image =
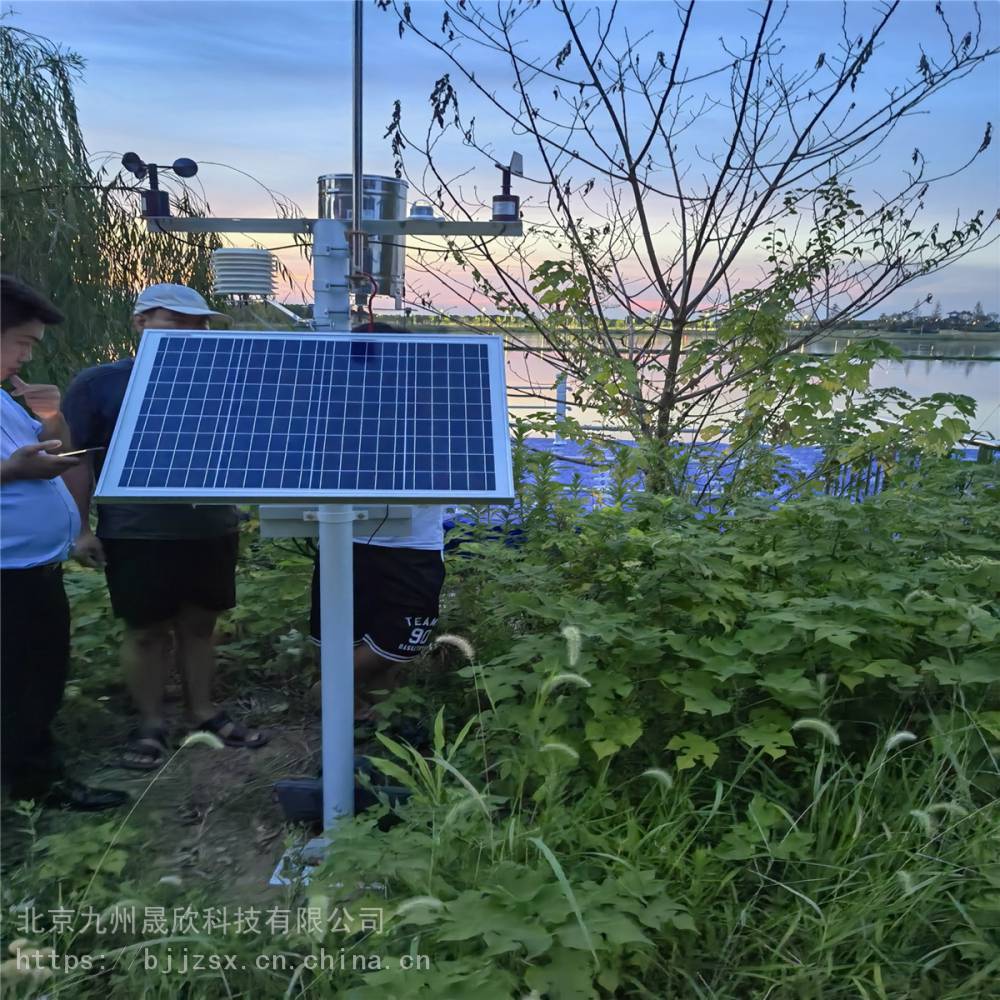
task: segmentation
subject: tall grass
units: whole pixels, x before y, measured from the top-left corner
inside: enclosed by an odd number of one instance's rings
[[[398,743],[391,750],[415,791],[399,825],[376,835],[377,813],[339,826],[328,860],[293,906],[383,908],[384,934],[170,934],[109,941],[89,935],[44,940],[56,950],[106,952],[115,958],[101,978],[80,973],[50,976],[44,989],[49,997],[189,996],[426,997],[594,996],[691,997],[720,1000],[760,997],[829,1000],[865,997],[953,1000],[993,996],[1000,963],[997,920],[1000,892],[994,789],[1000,779],[993,738],[959,709],[933,718],[926,734],[901,744],[892,732],[880,732],[868,757],[851,759],[837,747],[812,745],[779,769],[750,752],[727,781],[702,772],[666,782],[642,779],[579,788],[569,761],[537,805],[514,808],[469,767],[481,748],[457,738],[420,761]],[[236,955],[241,969],[152,975],[142,954],[178,956],[185,947],[192,954]],[[101,898],[108,909],[128,901],[209,904],[171,889],[129,882]],[[345,949],[348,967],[333,976],[305,968],[306,957],[321,950]],[[431,969],[416,977],[392,965],[412,950],[430,957]],[[386,963],[379,971],[350,969],[351,956],[378,952]],[[5,890],[7,904],[32,880],[26,867]],[[255,968],[260,954],[282,954],[283,970]],[[490,765],[511,757],[512,746],[486,745]],[[64,885],[64,906],[82,898]],[[456,808],[472,795],[479,807]]]

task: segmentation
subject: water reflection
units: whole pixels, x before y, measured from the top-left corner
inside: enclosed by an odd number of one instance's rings
[[[1000,439],[1000,337],[949,337],[938,335],[891,341],[906,354],[901,360],[878,362],[872,374],[872,385],[877,388],[899,388],[914,396],[926,396],[937,392],[965,394],[977,402],[977,414],[973,424],[977,433]],[[507,352],[508,401],[514,415],[535,411],[555,411],[557,396],[555,384],[560,371],[547,357],[512,349]],[[856,338],[830,337],[813,342],[806,348],[807,353],[820,356],[836,353]],[[599,414],[573,407],[570,394],[568,412],[592,429],[603,428],[603,421]]]
[[[914,336],[902,338],[881,337],[902,352],[905,357],[926,357],[951,360],[978,359],[1000,359],[1000,336],[992,335],[963,336],[944,333],[937,335]],[[861,338],[851,337],[830,337],[817,340],[808,345],[807,350],[809,354],[824,355],[836,353]]]

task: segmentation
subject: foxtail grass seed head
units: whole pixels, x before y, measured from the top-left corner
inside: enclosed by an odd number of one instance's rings
[[[840,741],[839,736],[833,726],[823,720],[814,718],[803,718],[795,722],[792,726],[792,730],[808,730],[817,733],[834,746],[840,746]]]
[[[452,646],[461,652],[464,657],[470,662],[474,661],[476,656],[474,648],[470,642],[463,637],[452,634],[444,634],[437,637],[432,647],[436,647],[442,645]]]
[[[924,831],[926,835],[931,836],[934,830],[934,821],[930,813],[924,810],[915,810],[910,810],[909,815],[914,818]]]
[[[641,776],[651,778],[661,784],[664,789],[671,789],[673,786],[673,779],[669,773],[662,769],[658,768],[651,768],[642,772]]]
[[[567,625],[562,628],[561,632],[567,643],[567,652],[569,665],[572,667],[578,662],[582,643],[582,639],[580,631],[576,626],[571,625]]]
[[[887,739],[884,748],[885,753],[889,753],[898,747],[916,740],[917,736],[911,732],[907,731],[898,731]]]
[[[199,731],[188,734],[181,744],[181,748],[185,748],[197,745],[202,745],[214,750],[221,750],[225,748],[225,745],[219,737],[206,731]]]
[[[899,882],[900,888],[904,896],[910,896],[915,890],[913,880],[909,873],[903,870],[896,872],[897,881]]]
[[[99,920],[108,922],[117,926],[122,924],[129,919],[129,914],[142,909],[144,904],[140,900],[130,899],[124,899],[111,904],[100,914]]]
[[[54,975],[52,969],[45,966],[44,962],[54,959],[54,952],[50,948],[51,956],[38,950],[26,952],[19,962],[18,958],[8,959],[0,965],[0,982],[13,983],[19,980],[36,984],[41,983]],[[42,994],[42,1000],[46,1000],[47,994]],[[26,967],[22,965],[25,961],[29,963]],[[39,994],[29,994],[35,996]]]
[[[956,802],[948,801],[944,801],[928,806],[926,812],[933,815],[944,813],[948,814],[957,818],[962,818],[968,816],[968,810]]]
[[[547,696],[550,692],[560,687],[569,686],[584,688],[590,688],[592,684],[583,677],[575,673],[568,672],[564,672],[552,676],[545,682],[542,688],[542,693],[543,697]]]
[[[406,900],[397,907],[394,913],[394,917],[398,917],[417,909],[439,910],[443,908],[443,902],[435,897],[429,896],[417,896]]]
[[[321,937],[325,933],[324,928],[328,926],[332,913],[337,908],[331,908],[331,901],[329,895],[318,893],[308,897],[308,903],[309,909],[320,916],[320,920],[315,923],[310,930],[313,937]]]
[[[10,945],[9,951],[14,957],[0,964],[0,981],[6,984],[18,979],[41,983],[53,976],[54,970],[55,950],[50,946],[39,946],[25,939],[19,939]]]
[[[575,763],[579,760],[579,755],[576,750],[565,744],[560,742],[550,742],[541,746],[541,751],[545,753],[555,753],[563,756]]]

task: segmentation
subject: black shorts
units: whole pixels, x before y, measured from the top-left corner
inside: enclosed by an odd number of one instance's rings
[[[105,570],[113,611],[131,627],[140,628],[172,620],[185,605],[219,613],[236,605],[235,571],[239,546],[239,535],[234,534],[200,539],[162,540],[132,539],[101,539],[107,561]]]
[[[353,552],[354,645],[363,643],[385,659],[400,662],[412,660],[426,649],[439,615],[439,600],[445,574],[441,551],[390,547],[355,543]],[[319,566],[316,562],[313,573],[310,624],[311,637],[318,643],[320,638]]]

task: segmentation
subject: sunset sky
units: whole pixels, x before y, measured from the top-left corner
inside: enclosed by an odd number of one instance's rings
[[[114,164],[127,149],[160,164],[187,155],[202,164],[199,176],[215,216],[272,215],[266,193],[237,169],[295,200],[306,215],[316,214],[316,176],[351,169],[350,116],[351,2],[155,2],[54,2],[19,0],[7,21],[78,52],[88,63],[76,93],[83,130],[92,155],[108,154]],[[400,40],[395,16],[366,5],[365,172],[392,174],[392,159],[384,133],[395,98],[403,100],[404,122],[414,129],[428,120],[428,93],[446,68],[440,56],[407,32]],[[870,190],[889,184],[917,145],[935,166],[957,150],[974,152],[988,119],[995,118],[1000,84],[999,58],[929,102],[928,114],[906,121],[865,177]],[[990,311],[1000,311],[1000,266],[996,246],[900,294],[888,305],[907,308],[920,292],[933,291],[945,310],[970,307],[978,300]],[[872,59],[867,85],[878,90],[914,70],[923,40],[938,30],[932,4],[909,0],[890,31],[888,44]],[[948,220],[956,209],[983,208],[991,215],[1000,205],[999,141],[966,174],[938,188],[929,207],[932,218]],[[829,37],[840,22],[840,4],[793,0],[783,34],[791,52],[811,53],[837,43]],[[720,34],[731,40],[751,30],[747,3],[717,1],[700,6],[694,42],[717,53]],[[633,0],[622,7],[630,30],[676,36],[671,5]],[[515,148],[524,150],[526,173],[539,173],[525,138],[515,139],[499,116],[479,117],[480,137],[492,142],[499,159]],[[442,162],[454,174],[470,166],[487,200],[497,186],[498,172],[460,148],[441,150]],[[989,46],[1000,44],[1000,4],[983,3],[984,39]],[[308,267],[291,251],[281,255],[303,285],[308,286]],[[413,0],[414,16],[440,20],[440,4]],[[537,41],[546,54],[563,43],[556,30]],[[970,3],[945,4],[958,21],[971,15]],[[872,11],[868,4],[851,3],[851,17]],[[303,294],[292,290],[287,299],[299,301]],[[456,304],[443,300],[438,306],[446,311]]]

